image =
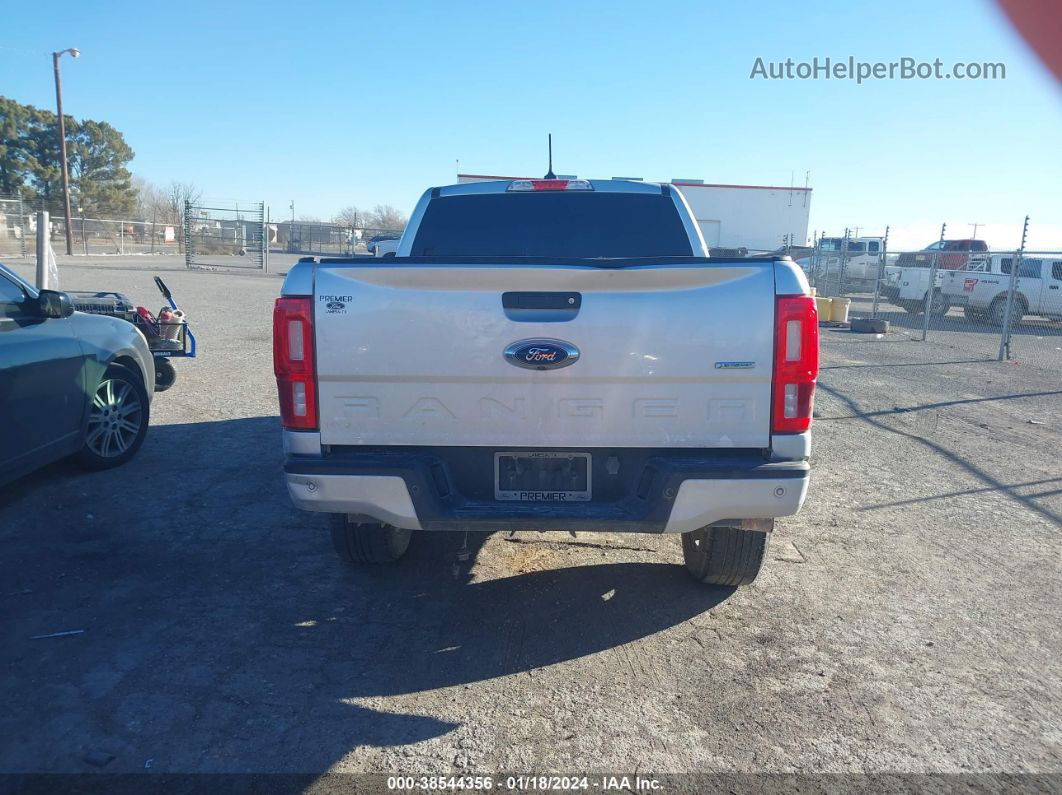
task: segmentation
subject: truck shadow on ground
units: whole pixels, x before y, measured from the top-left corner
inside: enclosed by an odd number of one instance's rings
[[[553,568],[522,573],[505,566],[509,550],[526,546],[472,534],[470,561],[456,562],[463,534],[420,534],[406,559],[395,566],[345,569],[332,552],[324,518],[299,512],[290,505],[281,476],[280,442],[276,417],[153,427],[135,462],[109,472],[86,474],[61,463],[11,485],[0,503],[0,576],[7,585],[0,615],[11,641],[0,654],[11,694],[0,729],[11,741],[0,753],[0,769],[86,770],[86,754],[114,755],[107,772],[141,771],[149,758],[157,771],[323,771],[359,748],[414,743],[446,735],[465,722],[484,719],[460,696],[462,686],[496,688],[500,705],[513,676],[534,678],[543,668],[563,664],[602,666],[601,661],[578,662],[686,622],[726,600],[733,589],[703,587],[685,575],[676,543],[674,564],[622,561],[638,551],[574,548],[553,560]],[[36,640],[32,636],[74,629],[85,630],[76,636]],[[477,554],[486,560],[487,579],[472,576]],[[604,669],[629,671],[626,656]]]
[[[1062,516],[1047,507],[1036,502],[1036,498],[1047,495],[1023,494],[1015,489],[1027,484],[1006,484],[989,473],[985,469],[960,455],[945,445],[922,434],[894,427],[883,421],[884,417],[895,416],[897,410],[865,411],[852,397],[835,387],[825,383],[820,378],[817,388],[841,402],[849,411],[848,415],[823,418],[823,420],[840,420],[855,419],[865,422],[882,431],[901,436],[923,446],[927,451],[951,462],[984,484],[984,491],[998,491],[1016,503],[1062,527]],[[972,403],[1032,397],[1057,396],[1057,391],[1050,391],[986,398],[957,400],[904,408],[901,413]]]

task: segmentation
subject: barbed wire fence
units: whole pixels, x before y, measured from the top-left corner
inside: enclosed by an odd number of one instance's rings
[[[802,265],[818,295],[850,299],[850,316],[883,319],[890,321],[890,339],[921,343],[974,359],[1023,362],[1062,371],[1062,248],[1035,251],[1026,249],[1030,222],[1026,217],[1018,247],[1008,250],[990,250],[974,239],[948,240],[946,225],[942,225],[938,242],[920,251],[891,251],[887,232],[879,238],[855,238],[846,230],[844,237],[820,239]],[[909,348],[912,360],[925,358],[924,350]],[[868,241],[881,240],[876,251],[868,251]]]

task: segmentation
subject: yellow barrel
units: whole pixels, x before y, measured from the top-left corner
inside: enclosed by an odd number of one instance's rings
[[[820,322],[830,321],[831,312],[831,299],[827,297],[820,297],[816,296],[815,299],[818,316]]]
[[[848,318],[851,301],[849,298],[832,298],[829,319],[833,322],[840,322],[844,323],[848,322]]]

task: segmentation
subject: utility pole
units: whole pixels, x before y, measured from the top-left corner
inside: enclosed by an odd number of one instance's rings
[[[65,123],[62,106],[61,76],[59,63],[61,56],[68,53],[75,59],[81,54],[77,48],[69,48],[58,52],[53,52],[53,63],[56,94],[62,177],[62,184],[65,214],[66,250],[67,255],[72,255],[71,211],[69,189],[69,177],[65,129]]]

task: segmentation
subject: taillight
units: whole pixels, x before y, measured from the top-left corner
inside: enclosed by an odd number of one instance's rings
[[[273,335],[274,367],[277,383],[282,427],[295,430],[316,430],[318,426],[316,391],[313,325],[313,306],[311,297],[281,297],[276,300],[273,317]]]
[[[819,367],[818,317],[815,301],[811,296],[777,296],[776,305],[775,347],[773,383],[772,431],[776,433],[799,433],[809,430],[812,418],[814,390]]]
[[[593,190],[593,186],[588,180],[574,179],[526,179],[524,180],[515,180],[507,187],[507,191],[544,191]]]

